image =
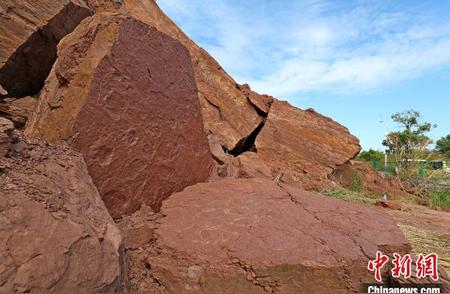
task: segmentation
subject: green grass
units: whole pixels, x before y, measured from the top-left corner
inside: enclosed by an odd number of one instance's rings
[[[429,202],[431,207],[435,209],[438,208],[450,209],[450,189],[446,188],[442,188],[431,192]]]

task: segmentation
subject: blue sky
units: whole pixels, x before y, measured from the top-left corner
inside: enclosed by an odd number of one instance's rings
[[[390,114],[412,108],[422,113],[424,120],[438,124],[430,136],[435,140],[450,133],[450,1],[404,0],[355,1],[347,0],[336,1],[314,0],[159,0],[158,4],[191,38],[204,48],[240,83],[249,83],[257,92],[270,94],[303,109],[311,107],[348,127],[359,138],[364,149],[373,148],[383,150],[381,142],[386,131],[396,130],[396,126],[390,122]]]

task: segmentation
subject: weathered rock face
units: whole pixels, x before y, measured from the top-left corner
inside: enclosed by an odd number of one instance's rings
[[[333,173],[333,179],[346,188],[351,188],[352,181],[355,177],[362,181],[361,183],[365,192],[378,196],[382,196],[387,193],[388,197],[407,195],[407,194],[402,188],[400,184],[393,179],[385,179],[368,164],[360,161],[349,161],[349,162],[338,167]]]
[[[99,15],[86,21],[61,43],[58,53],[59,57],[43,91],[35,116],[29,123],[28,132],[53,142],[62,140],[69,141],[84,155],[91,175],[113,217],[117,217],[137,210],[143,202],[158,211],[163,199],[185,187],[207,179],[211,171],[212,161],[203,127],[191,62],[187,51],[182,44],[151,27],[131,17]]]
[[[8,152],[11,147],[12,142],[11,141],[12,131],[14,130],[14,126],[13,122],[5,118],[1,117],[0,118],[0,158],[7,155]]]
[[[171,293],[197,292],[206,293],[261,293],[268,291],[283,293],[346,293],[358,290],[360,283],[370,281],[374,277],[366,270],[368,258],[373,258],[377,250],[382,248],[383,252],[406,252],[410,247],[391,217],[380,210],[325,197],[296,188],[277,184],[268,179],[249,179],[243,180],[225,179],[220,181],[196,185],[174,195],[164,202],[161,213],[165,216],[157,220],[158,226],[151,242],[137,250],[128,253],[134,272],[130,279],[133,290],[149,290],[153,288],[162,288]],[[150,219],[155,216],[145,217],[140,216],[141,220]],[[128,228],[137,229],[129,224]],[[139,267],[142,272],[136,272]]]
[[[269,114],[262,129],[256,139],[255,146],[260,158],[278,174],[283,175],[282,180],[288,183],[298,183],[309,189],[321,189],[327,186],[330,181],[328,177],[337,166],[343,164],[357,155],[360,149],[358,139],[349,133],[347,129],[330,119],[310,109],[305,111],[298,109],[283,101],[273,100]]]
[[[8,98],[0,101],[0,115],[1,115],[13,121],[16,127],[20,127],[20,128],[24,127],[28,119],[32,114],[35,108],[37,100],[33,97],[23,97],[25,98],[15,99]]]
[[[57,1],[45,0],[38,1],[32,0],[19,1],[13,0],[1,0],[0,6],[0,84],[8,93],[9,97],[22,97],[37,94],[42,87],[56,57],[56,46],[63,37],[74,30],[81,20],[92,14],[92,10],[81,0],[61,0]]]
[[[119,231],[109,214],[88,173],[81,155],[65,148],[56,147],[19,137],[15,141],[8,158],[4,157],[0,158],[0,293],[87,293],[113,291],[120,289],[122,280],[122,239]]]
[[[146,23],[156,27],[160,31],[165,33],[181,42],[189,50],[193,65],[198,89],[200,102],[205,130],[214,134],[219,140],[222,145],[229,149],[231,149],[244,137],[251,133],[258,125],[261,121],[261,118],[244,93],[236,87],[236,83],[210,55],[191,40],[161,11],[154,0],[131,0],[123,1],[122,5],[111,6],[111,1],[99,0],[92,0],[92,4],[99,11],[119,11],[123,13],[127,13]]]

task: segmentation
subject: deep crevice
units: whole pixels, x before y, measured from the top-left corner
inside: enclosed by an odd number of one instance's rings
[[[92,15],[92,11],[88,8],[69,2],[66,6],[45,25],[36,31],[20,46],[16,50],[9,58],[5,64],[0,70],[0,84],[8,93],[7,97],[16,97],[18,98],[37,95],[43,87],[45,80],[49,74],[54,63],[57,57],[57,46],[62,38],[73,31],[84,18]]]
[[[224,146],[224,151],[227,153],[232,155],[236,157],[246,152],[257,152],[257,150],[255,144],[256,139],[260,132],[263,128],[265,124],[266,120],[265,117],[261,122],[248,136],[241,139],[232,150],[226,150]]]

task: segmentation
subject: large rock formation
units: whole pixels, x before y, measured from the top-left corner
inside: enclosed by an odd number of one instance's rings
[[[56,58],[56,46],[61,39],[70,32],[85,18],[94,12],[81,0],[60,0],[56,1],[50,0],[26,0],[22,1],[10,0],[1,0],[0,6],[0,84],[8,93],[9,97],[22,97],[37,94],[43,86],[45,79],[48,75]]]
[[[141,249],[129,251],[131,290],[151,291],[156,288],[162,288],[169,293],[262,293],[266,291],[276,293],[347,293],[359,290],[360,283],[372,281],[374,276],[366,269],[368,260],[373,258],[377,250],[381,249],[386,253],[409,251],[407,242],[391,217],[375,208],[370,208],[325,197],[293,187],[281,185],[267,179],[249,179],[243,180],[225,179],[220,181],[189,187],[165,201],[161,211],[164,217],[157,219],[156,234],[150,232],[155,227],[150,220],[156,216],[133,216],[127,225],[121,224],[122,228],[131,232],[132,245]],[[150,240],[144,245],[133,235],[138,230]],[[138,217],[139,228],[132,221]]]
[[[129,14],[146,23],[155,27],[159,30],[180,41],[189,51],[192,59],[202,112],[205,130],[215,135],[226,148],[231,149],[244,137],[251,133],[253,129],[262,121],[256,110],[248,100],[245,94],[236,87],[236,83],[208,53],[197,45],[176,26],[160,9],[154,0],[131,0],[123,1],[123,5],[118,5],[112,6],[110,0],[94,0],[89,2],[99,11],[119,11],[123,13]]]
[[[143,202],[158,211],[163,199],[185,187],[207,179],[211,171],[211,158],[203,126],[194,77],[188,52],[180,43],[151,27],[129,16],[106,15],[100,14],[84,22],[60,44],[58,52],[59,57],[42,93],[37,110],[28,127],[28,132],[52,142],[68,141],[84,155],[91,175],[113,217],[117,217],[137,210]]]
[[[0,157],[0,293],[79,293],[106,292],[120,289],[122,280],[122,239],[119,231],[109,214],[88,173],[81,155],[66,148],[54,147],[21,137],[20,133],[10,132],[12,145],[9,158]]]
[[[300,183],[307,189],[321,190],[330,184],[329,176],[337,166],[344,164],[359,153],[360,148],[358,139],[349,133],[347,129],[330,119],[310,109],[304,111],[296,108],[286,102],[274,100],[271,105],[270,111],[263,127],[257,137],[254,144],[260,158],[274,170],[277,174],[282,175],[282,180],[288,183]]]

